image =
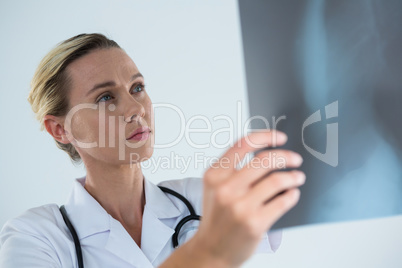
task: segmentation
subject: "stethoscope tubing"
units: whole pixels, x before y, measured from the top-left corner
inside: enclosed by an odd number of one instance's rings
[[[60,211],[65,222],[72,235],[75,246],[76,254],[78,262],[78,266],[79,268],[83,268],[84,267],[83,262],[82,252],[80,242],[77,234],[74,227],[73,226],[68,217],[64,206],[63,204],[60,208]]]

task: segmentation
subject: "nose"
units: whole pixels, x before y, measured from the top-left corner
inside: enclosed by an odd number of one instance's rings
[[[124,121],[128,123],[132,121],[133,120],[137,120],[137,123],[140,119],[141,121],[140,117],[144,118],[143,117],[145,116],[145,109],[143,105],[133,97],[131,95],[125,103]]]
[[[134,120],[137,115],[138,114],[136,114],[133,115],[127,119],[125,118],[124,117],[124,121],[128,123],[132,121],[134,117]]]

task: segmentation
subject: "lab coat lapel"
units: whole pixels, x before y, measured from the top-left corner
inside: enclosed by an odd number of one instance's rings
[[[73,224],[74,224],[81,243],[85,245],[85,238],[96,234],[109,231],[109,234],[105,249],[115,255],[119,258],[129,263],[135,267],[142,268],[154,267],[153,266],[138,246],[121,224],[121,223],[109,215],[99,203],[84,189],[85,177],[81,177],[75,182],[73,190],[66,205],[66,209]]]
[[[121,224],[121,223],[111,217],[110,226],[110,231],[108,240],[105,249],[134,266],[140,268],[149,268],[154,267],[134,241]]]
[[[78,178],[74,183],[73,191],[71,193],[65,206],[67,211],[68,216],[74,227],[80,240],[84,239],[89,236],[106,231],[110,230],[109,221],[109,216],[100,204],[85,190],[84,186],[85,180],[85,176],[81,178]]]
[[[146,206],[144,211],[143,218],[143,222],[144,224],[142,230],[141,247],[143,252],[146,256],[150,262],[153,262],[162,250],[166,245],[167,243],[171,243],[171,238],[174,233],[174,230],[166,225],[158,219],[156,215]]]
[[[142,250],[149,260],[153,262],[168,243],[172,243],[171,239],[174,232],[173,226],[166,225],[161,219],[171,219],[171,222],[175,222],[175,219],[181,215],[182,213],[160,188],[144,178],[146,203],[143,215],[142,237],[141,239],[142,243],[141,246]]]

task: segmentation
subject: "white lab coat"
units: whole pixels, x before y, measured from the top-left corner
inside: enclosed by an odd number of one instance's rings
[[[141,243],[141,248],[137,245],[121,224],[107,213],[103,208],[84,188],[85,177],[75,180],[72,192],[65,206],[69,218],[75,228],[81,244],[85,267],[133,267],[144,268],[155,267],[162,263],[174,250],[171,238],[174,232],[174,228],[181,219],[189,214],[188,210],[183,202],[171,195],[163,192],[154,184],[146,179],[144,185],[146,202],[143,215]],[[9,220],[3,227],[0,233],[0,268],[28,267],[78,267],[75,248],[72,237],[59,211],[59,206],[55,204],[48,204],[28,210],[19,217]],[[197,214],[201,215],[202,195],[202,182],[200,178],[187,178],[178,180],[165,181],[159,184],[178,192],[188,199],[195,209]],[[263,237],[256,252],[273,253],[278,248],[281,241],[281,231],[267,234]],[[192,221],[185,224],[180,232],[179,241],[180,245],[192,237],[196,231],[199,221]]]

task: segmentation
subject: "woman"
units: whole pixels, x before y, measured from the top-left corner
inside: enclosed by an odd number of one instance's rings
[[[257,250],[274,242],[266,234],[275,221],[297,203],[299,196],[298,186],[304,184],[305,176],[301,171],[274,172],[278,167],[267,167],[257,161],[255,165],[238,168],[236,160],[259,148],[285,144],[286,134],[272,131],[253,133],[241,139],[204,173],[203,179],[191,178],[164,182],[160,185],[182,194],[195,208],[195,213],[203,215],[200,223],[194,217],[182,227],[182,234],[175,234],[180,246],[175,250],[172,242],[177,224],[191,211],[182,200],[145,179],[142,173],[140,162],[150,158],[153,152],[154,136],[154,121],[151,101],[144,87],[144,78],[130,57],[113,41],[100,34],[82,34],[64,41],[52,50],[41,62],[33,78],[31,91],[28,99],[41,125],[55,140],[58,147],[67,152],[73,161],[83,161],[87,171],[86,176],[76,180],[69,200],[61,211],[55,203],[31,209],[20,216],[7,222],[0,235],[0,267],[77,267],[82,249],[83,264],[88,267],[238,267]],[[300,155],[286,150],[274,150],[276,156],[284,159],[287,167],[299,167],[302,162]],[[273,155],[263,150],[255,156],[254,160],[260,160]],[[78,242],[73,241],[75,230]]]

